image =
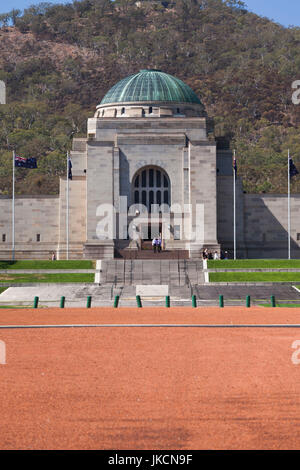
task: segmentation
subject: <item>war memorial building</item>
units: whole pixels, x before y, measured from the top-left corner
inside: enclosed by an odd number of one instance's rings
[[[232,152],[214,138],[203,104],[189,86],[173,76],[157,70],[143,70],[122,80],[110,89],[96,109],[94,117],[88,120],[87,138],[74,138],[71,154],[72,168],[72,180],[61,178],[59,196],[17,196],[15,203],[15,258],[49,258],[50,252],[55,252],[58,259],[64,259],[68,250],[70,259],[80,258],[97,259],[118,257],[141,252],[153,237],[162,235],[164,249],[169,252],[183,253],[190,258],[200,258],[203,249],[233,251],[233,183]],[[261,194],[243,194],[242,181],[238,178],[236,183],[237,237],[238,256],[250,258],[287,258],[287,197],[283,195]],[[12,247],[12,199],[0,195],[0,259],[10,259]],[[300,196],[295,194],[292,198],[292,257],[300,258],[300,221],[297,215],[300,209]]]

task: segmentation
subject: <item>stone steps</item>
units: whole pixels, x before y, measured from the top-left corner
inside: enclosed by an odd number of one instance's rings
[[[127,286],[148,284],[152,285],[189,286],[204,283],[203,264],[201,260],[172,260],[160,259],[139,260],[113,259],[111,260],[102,260],[102,268],[100,284],[102,285]]]
[[[148,248],[144,250],[116,250],[116,255],[119,259],[138,260],[138,259],[143,260],[172,260],[185,259],[189,259],[189,252],[185,250],[180,250],[168,251],[166,250],[159,253],[154,253],[152,249]]]

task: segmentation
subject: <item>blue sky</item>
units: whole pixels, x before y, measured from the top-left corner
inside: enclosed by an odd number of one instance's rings
[[[5,13],[12,10],[12,9],[16,9],[25,10],[23,9],[30,7],[28,6],[34,5],[45,2],[46,3],[60,4],[63,3],[72,3],[72,0],[66,1],[68,0],[14,0],[10,0],[9,2],[2,0],[0,0],[0,13]]]
[[[265,16],[273,20],[286,26],[292,25],[295,26],[300,26],[300,0],[243,0],[246,4],[249,10],[262,16]]]
[[[300,0],[243,0],[247,5],[249,10],[260,15],[268,17],[273,20],[286,26],[292,25],[296,26],[300,26]],[[0,0],[0,13],[7,12],[13,8],[22,10],[33,4],[38,4],[41,0],[10,0],[9,3],[3,0]],[[48,3],[67,3],[69,0],[52,0]]]

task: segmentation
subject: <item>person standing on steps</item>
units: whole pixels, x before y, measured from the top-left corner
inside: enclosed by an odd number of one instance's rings
[[[156,253],[157,247],[157,240],[155,237],[152,242],[152,245],[154,253]]]
[[[162,241],[160,236],[157,240],[157,248],[159,254],[161,251],[162,245]]]

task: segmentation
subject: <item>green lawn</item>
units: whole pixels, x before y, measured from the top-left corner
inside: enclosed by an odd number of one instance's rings
[[[10,284],[19,283],[68,283],[72,282],[85,283],[90,283],[94,282],[94,274],[85,273],[83,274],[78,273],[72,274],[65,273],[63,274],[11,274],[13,275],[5,274],[0,274],[0,283],[12,283]]]
[[[7,287],[2,288],[4,287],[0,287],[0,294],[4,292],[7,288]]]
[[[18,260],[16,261],[0,261],[0,270],[17,269],[23,270],[28,269],[32,270],[37,269],[94,269],[95,265],[94,261],[88,260],[58,260],[54,261],[48,260]]]
[[[269,260],[218,260],[217,261],[213,260],[208,260],[208,268],[211,269],[241,269],[264,268],[269,269],[267,268],[273,269],[280,268],[284,269],[285,268],[300,268],[300,260]]]
[[[276,303],[276,307],[283,308],[300,308],[300,304],[288,304],[280,303]],[[266,307],[268,308],[273,306],[270,304],[261,304],[262,307]]]
[[[258,272],[239,272],[235,273],[229,272],[222,272],[218,273],[209,273],[209,281],[212,282],[275,282],[300,282],[300,272],[292,273],[286,273],[278,272],[280,273],[272,272],[271,273],[265,272],[264,273]]]
[[[26,309],[31,308],[30,306],[0,306],[0,309]],[[39,308],[43,308],[41,307],[39,306]]]

